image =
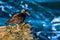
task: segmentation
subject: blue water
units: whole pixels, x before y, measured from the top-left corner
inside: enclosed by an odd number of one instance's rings
[[[29,12],[30,12],[31,16],[26,16],[26,18],[24,22],[29,22],[27,23],[31,24],[32,28],[31,29],[33,34],[37,40],[60,40],[59,38],[60,36],[59,37],[60,31],[60,0],[0,0],[0,26],[5,26],[6,25],[5,22],[9,20],[13,15],[15,12],[22,12],[20,11],[24,8],[25,9]]]

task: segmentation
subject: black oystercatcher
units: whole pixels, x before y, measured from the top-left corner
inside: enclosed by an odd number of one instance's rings
[[[17,26],[17,30],[19,26],[18,25],[24,21],[27,14],[29,17],[30,15],[31,14],[24,9],[20,12],[22,13],[16,13],[11,19],[6,22],[6,24],[16,24]]]

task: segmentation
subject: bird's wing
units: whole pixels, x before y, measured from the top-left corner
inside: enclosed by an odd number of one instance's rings
[[[15,17],[19,15],[21,13],[18,13],[13,16],[14,17]]]

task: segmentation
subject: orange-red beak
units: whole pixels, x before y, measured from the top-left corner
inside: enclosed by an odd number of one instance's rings
[[[26,11],[25,13],[29,16],[30,16],[30,13]]]

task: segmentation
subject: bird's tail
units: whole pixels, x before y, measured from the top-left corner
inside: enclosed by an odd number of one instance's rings
[[[4,24],[10,24],[12,22],[8,22],[8,21]]]

